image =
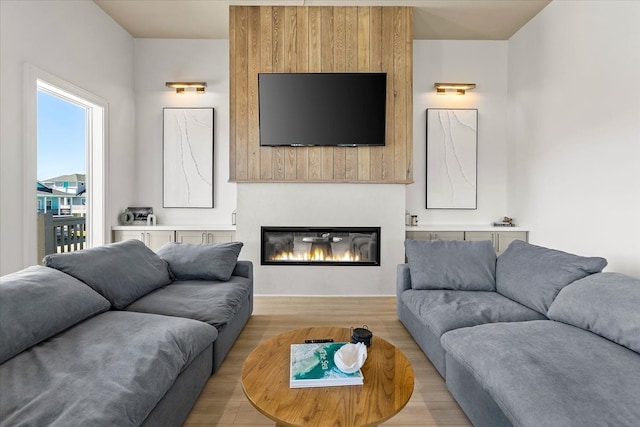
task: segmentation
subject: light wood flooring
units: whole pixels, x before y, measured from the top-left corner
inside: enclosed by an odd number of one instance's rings
[[[256,296],[254,302],[254,312],[220,369],[210,378],[184,425],[185,427],[194,426],[243,427],[272,426],[276,423],[256,411],[243,394],[240,379],[243,361],[258,343],[268,337],[293,329],[315,326],[359,327],[365,324],[372,330],[374,337],[378,335],[401,349],[413,366],[415,377],[415,386],[413,394],[407,406],[394,417],[381,425],[390,426],[470,426],[470,423],[448,391],[443,380],[397,318],[396,312],[395,297],[286,297]]]

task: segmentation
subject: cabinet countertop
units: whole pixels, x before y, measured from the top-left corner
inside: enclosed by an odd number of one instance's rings
[[[226,224],[210,224],[188,225],[169,225],[167,224],[150,226],[142,225],[137,225],[121,225],[112,227],[112,231],[155,231],[153,230],[160,231],[236,231],[236,225]]]
[[[518,232],[529,231],[529,228],[517,226],[511,227],[505,227],[486,225],[443,224],[431,224],[429,225],[406,226],[406,231],[440,232],[451,231],[476,231],[499,232],[520,231]]]

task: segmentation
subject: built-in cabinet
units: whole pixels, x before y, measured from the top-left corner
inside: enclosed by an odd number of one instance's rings
[[[496,250],[497,254],[503,253],[512,241],[519,240],[527,241],[527,232],[525,231],[482,231],[470,231],[465,233],[465,240],[469,241],[490,240]]]
[[[443,240],[462,240],[471,241],[490,240],[499,256],[505,250],[513,240],[519,240],[528,241],[528,230],[518,227],[503,228],[495,227],[485,227],[471,226],[467,227],[461,226],[444,226],[440,229],[436,226],[422,226],[418,227],[406,227],[406,239]]]
[[[167,230],[154,231],[132,230],[118,230],[113,232],[113,241],[115,242],[133,239],[141,240],[148,247],[155,251],[161,247],[166,243],[175,241],[175,232]]]
[[[465,235],[464,231],[406,231],[406,238],[410,239],[431,240],[465,240]]]
[[[192,243],[196,244],[201,243],[219,243],[230,242],[235,239],[235,231],[221,231],[223,230],[213,231],[194,230],[192,231],[176,231],[176,242],[183,243]]]
[[[157,250],[168,242],[193,243],[197,244],[202,243],[215,243],[230,242],[235,240],[235,227],[222,225],[216,228],[204,227],[200,226],[200,228],[181,226],[118,226],[112,228],[113,240],[115,242],[131,239],[136,239],[140,240],[153,250]]]

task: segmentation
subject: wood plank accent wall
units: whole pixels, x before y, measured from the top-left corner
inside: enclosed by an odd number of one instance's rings
[[[358,6],[349,7],[231,6],[229,14],[230,68],[230,182],[316,182],[413,183],[412,144],[413,95],[412,80],[413,9],[409,7],[380,7]],[[270,72],[387,72],[386,145],[382,147],[259,147],[258,74]]]

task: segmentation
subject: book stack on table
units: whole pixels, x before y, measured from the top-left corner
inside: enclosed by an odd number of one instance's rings
[[[346,373],[339,370],[336,366],[334,360],[334,354],[347,342],[327,342],[319,343],[291,344],[290,372],[290,388],[317,387],[356,385],[362,385],[364,381],[361,370],[351,373]]]

